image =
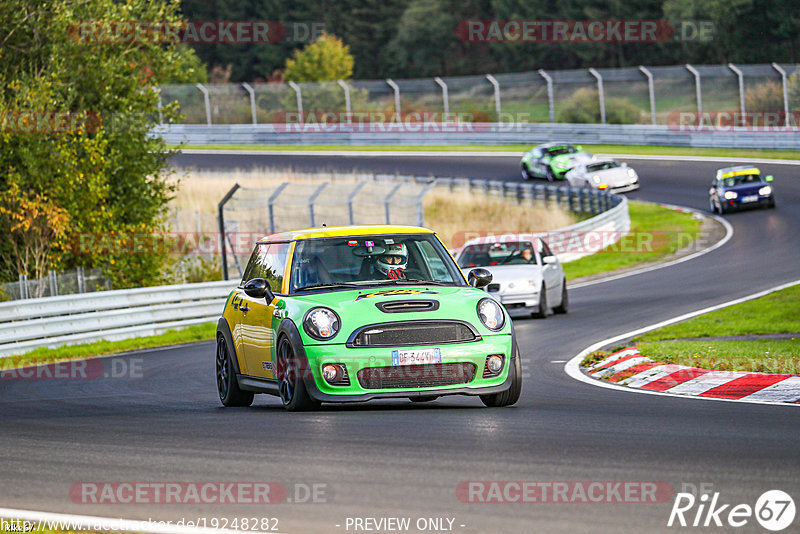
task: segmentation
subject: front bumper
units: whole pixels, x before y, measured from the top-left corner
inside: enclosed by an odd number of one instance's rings
[[[621,193],[634,191],[639,189],[639,183],[638,182],[615,187],[609,187],[604,190],[614,193]]]
[[[310,373],[304,381],[309,394],[317,400],[324,402],[359,402],[381,398],[405,398],[418,396],[469,395],[480,395],[500,392],[510,388],[509,368],[512,362],[513,343],[511,334],[485,336],[479,341],[438,345],[442,364],[475,364],[474,377],[467,382],[455,384],[426,387],[415,386],[412,379],[407,387],[397,387],[377,389],[364,387],[359,379],[359,370],[381,367],[406,370],[412,376],[421,366],[392,366],[391,347],[372,348],[368,347],[349,348],[342,344],[306,345],[305,351]],[[325,381],[321,374],[322,366],[328,363],[346,364],[350,385],[334,386]],[[486,359],[489,354],[504,354],[505,363],[500,374],[494,377],[482,378]],[[402,350],[432,348],[431,347],[402,347]]]
[[[742,197],[732,200],[726,200],[722,202],[726,210],[741,210],[755,208],[765,208],[775,203],[774,195],[769,196],[759,196],[758,201],[746,202],[742,202]]]

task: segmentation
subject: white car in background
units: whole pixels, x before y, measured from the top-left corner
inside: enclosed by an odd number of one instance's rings
[[[579,187],[599,189],[619,193],[633,191],[639,189],[639,179],[635,170],[627,166],[627,163],[621,163],[609,158],[599,158],[592,161],[582,162],[566,173],[565,177],[571,187]]]
[[[458,251],[456,259],[463,271],[480,266],[491,272],[493,279],[485,289],[504,305],[511,316],[533,315],[538,318],[545,318],[551,309],[558,314],[565,314],[568,310],[568,296],[565,276],[560,262],[541,238],[531,236],[507,239],[511,236],[480,238],[468,242]]]

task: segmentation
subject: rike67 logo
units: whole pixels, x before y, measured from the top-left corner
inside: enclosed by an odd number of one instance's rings
[[[692,493],[677,493],[667,526],[694,527],[729,527],[738,528],[750,524],[754,520],[764,529],[775,532],[784,530],[793,524],[796,512],[795,504],[791,496],[780,490],[769,490],[762,494],[756,501],[754,506],[744,503],[734,505],[720,502],[720,492],[705,493],[697,497]]]

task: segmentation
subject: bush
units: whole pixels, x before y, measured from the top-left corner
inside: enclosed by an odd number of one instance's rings
[[[557,122],[570,123],[594,123],[599,124],[601,120],[599,98],[599,94],[596,89],[582,88],[577,90],[567,99],[560,104],[557,116]],[[640,122],[641,110],[627,99],[606,97],[605,101],[606,109],[606,123],[611,124],[634,124]]]

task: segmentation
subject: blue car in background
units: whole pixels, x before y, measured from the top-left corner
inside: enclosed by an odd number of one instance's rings
[[[719,169],[709,191],[709,204],[712,212],[721,214],[738,209],[755,207],[775,208],[775,198],[772,184],[773,176],[762,177],[759,169],[751,166],[738,166]]]

